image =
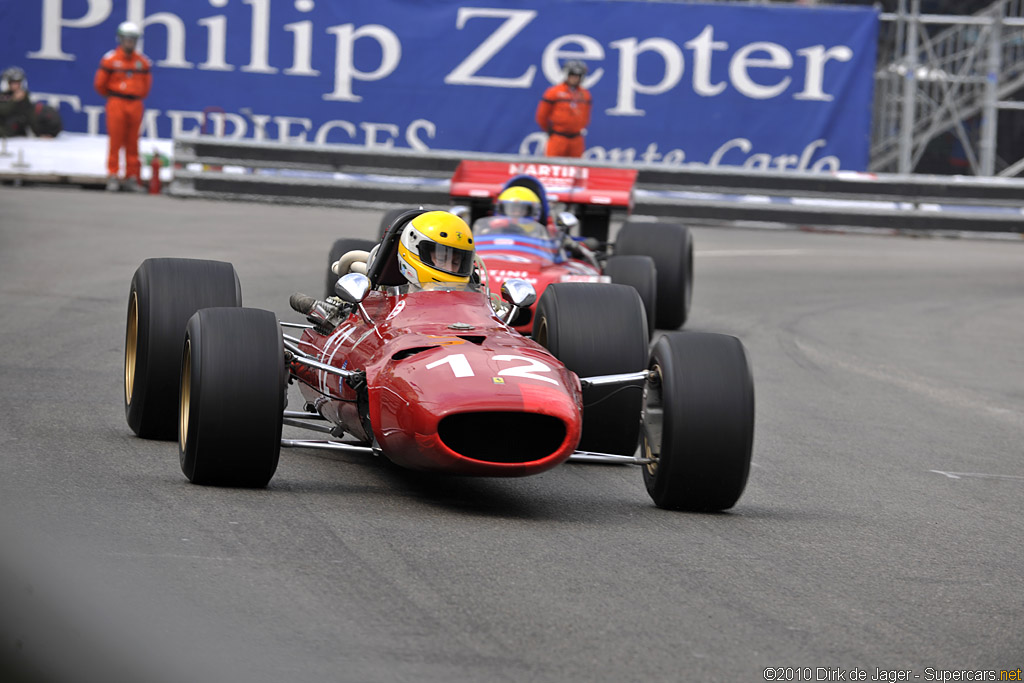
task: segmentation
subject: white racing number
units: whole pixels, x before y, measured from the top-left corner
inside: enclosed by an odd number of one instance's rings
[[[426,366],[427,369],[432,369],[441,365],[446,364],[450,365],[455,378],[475,376],[469,363],[464,354],[454,354],[445,357]]]
[[[538,360],[516,355],[502,355],[492,356],[493,361],[502,362],[515,362],[520,361],[524,364],[507,367],[498,372],[499,376],[526,378],[545,382],[557,385],[558,383],[555,379],[538,373],[551,373],[551,368]],[[463,353],[449,355],[425,366],[428,370],[448,364],[456,378],[471,377],[475,375],[471,365]]]

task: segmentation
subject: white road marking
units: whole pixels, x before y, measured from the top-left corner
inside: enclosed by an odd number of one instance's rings
[[[1020,481],[1024,481],[1024,476],[1012,475],[1006,475],[978,473],[951,472],[938,470],[929,470],[929,472],[940,474],[951,479],[960,479],[966,477],[971,478],[994,479],[998,479]]]

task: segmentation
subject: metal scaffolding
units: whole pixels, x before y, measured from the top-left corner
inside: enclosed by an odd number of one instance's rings
[[[1008,99],[1024,86],[1024,0],[1000,0],[971,16],[920,14],[921,0],[900,0],[896,13],[884,13],[878,54],[870,165],[872,171],[910,173],[916,170],[929,147],[943,135],[951,135],[962,147],[966,173],[983,176],[1015,176],[1024,171],[1024,144],[998,145],[999,111],[1024,110],[1024,102]]]

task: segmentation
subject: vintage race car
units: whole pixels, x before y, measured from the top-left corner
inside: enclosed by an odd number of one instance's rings
[[[542,212],[539,222],[548,226],[560,250],[553,261],[583,262],[594,266],[611,281],[633,286],[640,293],[649,312],[650,329],[678,329],[685,323],[691,306],[693,285],[693,243],[689,229],[679,224],[629,221],[637,173],[635,169],[595,167],[544,161],[518,163],[467,160],[460,162],[451,180],[449,195],[455,205],[465,205],[475,232],[479,223],[490,215],[496,198],[507,188],[518,185],[527,187],[540,197]],[[489,267],[492,258],[515,258],[515,252],[492,245],[481,250]],[[609,242],[610,224],[615,214],[624,219],[613,244]],[[558,281],[558,275],[544,274],[540,283]]]
[[[541,164],[524,164],[477,161],[462,161],[451,181],[452,210],[472,225],[478,253],[486,266],[483,271],[493,290],[498,291],[504,278],[527,279],[541,294],[549,284],[557,282],[611,282],[629,285],[639,292],[647,314],[649,331],[680,328],[689,316],[693,287],[693,242],[689,229],[679,224],[627,221],[620,227],[614,244],[606,242],[611,209],[629,210],[636,170]],[[534,221],[511,220],[490,214],[496,197],[513,185],[529,188],[541,201],[541,215]],[[328,266],[351,249],[371,249],[374,241],[346,239],[336,241],[329,252]],[[379,240],[406,209],[398,208],[383,214],[378,234]],[[518,330],[529,333],[535,309],[526,307],[513,323]],[[328,268],[324,296],[331,296],[337,276]],[[543,173],[539,178],[519,170]],[[552,210],[552,205],[577,212]],[[524,229],[528,222],[538,229]]]
[[[340,259],[336,296],[322,300],[292,294],[291,307],[307,317],[303,323],[282,322],[270,311],[242,307],[240,282],[231,263],[188,259],[148,259],[134,274],[128,300],[124,375],[126,419],[139,437],[177,440],[181,469],[190,481],[200,484],[263,487],[275,476],[281,447],[310,447],[382,456],[403,467],[462,475],[516,477],[542,472],[573,459],[640,464],[649,493],[658,507],[715,511],[733,506],[747,484],[754,427],[753,385],[743,345],[734,336],[676,331],[662,336],[649,352],[642,303],[634,289],[615,284],[555,283],[540,298],[532,339],[517,332],[505,321],[536,297],[532,285],[522,280],[506,279],[497,308],[485,284],[410,287],[397,268],[398,230],[390,231],[369,261],[361,250]],[[282,439],[283,424],[320,432],[321,439]],[[302,410],[287,410],[288,385],[298,384]],[[399,228],[422,212],[412,210],[395,221]]]
[[[490,214],[496,198],[512,178],[525,175],[532,178],[545,189],[541,196],[546,206],[550,201],[578,218],[580,236],[593,238],[600,242],[607,242],[613,214],[629,215],[633,206],[633,192],[638,172],[634,169],[609,168],[550,162],[546,159],[536,162],[506,162],[465,160],[459,163],[451,179],[449,193],[452,203],[466,205],[471,215],[466,221],[471,223]]]

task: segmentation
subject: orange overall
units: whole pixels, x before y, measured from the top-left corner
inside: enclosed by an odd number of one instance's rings
[[[149,93],[151,86],[151,61],[140,52],[127,53],[120,46],[104,55],[95,76],[94,87],[99,94],[107,98],[106,111],[107,132],[109,136],[108,175],[117,176],[119,172],[120,149],[125,149],[125,177],[139,180],[140,164],[138,153],[138,142],[144,107],[143,100]]]
[[[581,157],[584,150],[584,141],[583,132],[590,120],[592,100],[589,91],[581,87],[573,88],[563,83],[551,87],[546,90],[536,110],[536,120],[541,129],[549,134],[546,152],[547,156]]]

